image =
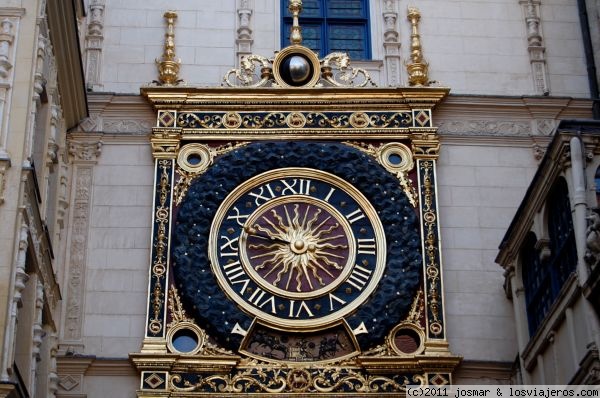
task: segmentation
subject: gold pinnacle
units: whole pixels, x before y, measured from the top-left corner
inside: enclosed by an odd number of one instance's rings
[[[292,15],[293,19],[293,24],[291,29],[290,40],[291,44],[298,45],[302,44],[302,39],[301,28],[299,24],[299,15],[302,10],[302,0],[290,0],[289,6],[289,10]]]

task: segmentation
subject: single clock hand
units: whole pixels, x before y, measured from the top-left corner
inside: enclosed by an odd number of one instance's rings
[[[258,238],[276,242],[279,242],[289,244],[290,242],[284,239],[280,238],[267,234],[260,234],[258,230],[255,228],[248,225],[244,225],[243,229],[247,234]]]

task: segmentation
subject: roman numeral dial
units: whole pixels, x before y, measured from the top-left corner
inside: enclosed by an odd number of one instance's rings
[[[221,288],[242,309],[262,322],[278,327],[294,327],[300,330],[324,327],[352,314],[374,291],[383,274],[385,264],[386,246],[383,228],[375,210],[366,198],[350,183],[332,174],[308,168],[282,168],[263,173],[246,181],[231,192],[221,204],[214,219],[209,240],[209,254],[213,271]]]

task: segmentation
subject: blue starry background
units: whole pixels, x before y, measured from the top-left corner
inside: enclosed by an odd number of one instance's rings
[[[181,293],[187,310],[203,328],[223,346],[232,350],[238,350],[242,336],[231,332],[236,323],[246,330],[250,327],[252,319],[227,298],[220,288],[212,272],[208,252],[208,238],[212,221],[218,207],[228,194],[244,181],[258,174],[274,169],[286,167],[304,167],[318,169],[334,174],[355,186],[373,205],[383,225],[387,242],[387,255],[386,268],[378,287],[367,301],[353,314],[345,318],[352,330],[364,323],[369,333],[356,335],[362,350],[382,343],[389,331],[407,315],[421,280],[422,261],[418,221],[413,209],[395,177],[389,173],[370,156],[358,150],[339,143],[297,142],[261,142],[239,148],[219,157],[211,168],[194,180],[178,211],[174,227],[172,246],[172,262],[176,285]]]

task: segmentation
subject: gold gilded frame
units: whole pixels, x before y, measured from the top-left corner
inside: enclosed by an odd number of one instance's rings
[[[347,314],[352,312],[369,297],[376,287],[384,272],[386,256],[386,239],[382,224],[374,208],[362,193],[346,181],[332,174],[323,171],[299,167],[293,168],[288,167],[272,170],[258,175],[242,183],[223,200],[213,220],[209,237],[209,256],[219,284],[229,297],[248,313],[281,330],[288,328],[305,331],[318,329],[337,321]],[[219,226],[225,217],[226,213],[239,197],[252,189],[270,180],[290,177],[291,176],[324,181],[343,190],[356,200],[373,226],[375,234],[377,259],[373,275],[367,286],[355,300],[341,311],[326,316],[319,319],[299,320],[286,320],[257,311],[237,294],[225,280],[226,278],[215,264],[219,264],[218,243]],[[328,207],[341,221],[345,218],[332,206],[324,202],[320,204]],[[264,206],[270,205],[270,200],[254,211],[258,212]],[[239,241],[242,248],[243,231]],[[353,240],[351,244],[351,253],[354,253]],[[350,273],[350,267],[346,265],[346,273]],[[301,195],[291,195],[290,198],[297,198]],[[349,235],[355,238],[348,226]]]
[[[315,87],[321,76],[321,67],[319,59],[316,54],[306,47],[299,45],[291,45],[281,50],[275,57],[273,64],[273,76],[276,83],[281,87],[290,88]],[[306,56],[312,67],[312,75],[311,79],[301,86],[297,87],[287,84],[281,75],[281,63],[289,54],[300,54]]]
[[[289,373],[292,366],[308,375],[313,370],[337,372],[339,380],[368,384],[362,392],[348,393],[325,389],[319,395],[327,398],[386,394],[368,389],[369,380],[386,380],[399,372],[413,372],[414,382],[423,384],[452,383],[452,371],[462,359],[451,353],[447,339],[443,297],[441,249],[437,211],[437,185],[435,169],[440,147],[439,139],[433,122],[434,108],[447,96],[449,89],[441,87],[346,88],[296,88],[280,87],[248,88],[204,88],[176,86],[143,88],[142,93],[157,111],[157,122],[150,139],[157,166],[157,197],[154,221],[159,226],[166,222],[158,216],[168,211],[169,219],[176,197],[185,195],[186,187],[204,170],[184,171],[175,162],[184,145],[199,143],[212,152],[221,154],[247,143],[268,140],[342,141],[362,150],[395,175],[420,215],[422,240],[428,242],[424,248],[422,310],[424,318],[422,347],[414,354],[399,354],[388,338],[384,344],[354,357],[330,363],[264,363],[257,359],[211,346],[191,355],[170,354],[167,336],[170,327],[167,323],[157,334],[147,333],[140,352],[129,355],[142,376],[138,397],[235,396],[235,380],[247,380],[252,369]],[[183,371],[206,374],[228,383],[228,391],[207,393],[176,388],[176,380]],[[162,295],[169,289],[164,278],[154,274],[154,266],[149,269],[151,280],[149,292],[149,319],[166,307]],[[178,125],[180,115],[195,112],[215,116],[222,123],[191,128]],[[256,114],[263,118],[268,114],[281,114],[282,125],[270,127],[252,126],[243,122]],[[410,150],[410,164],[397,165],[386,161],[389,147],[406,155]],[[309,396],[310,392],[292,391],[277,393],[265,389],[252,394],[257,397],[290,396]],[[385,115],[403,115],[405,123],[395,126],[374,123]],[[328,124],[321,127],[311,127],[307,121],[309,114],[322,114]],[[165,225],[167,235],[160,234],[160,248],[169,248],[169,226]],[[337,124],[331,119],[334,113],[345,119],[348,124]],[[409,179],[409,171],[417,174],[418,179]],[[163,192],[169,200],[163,201]],[[175,177],[162,178],[166,174]],[[176,177],[185,174],[186,179]]]

